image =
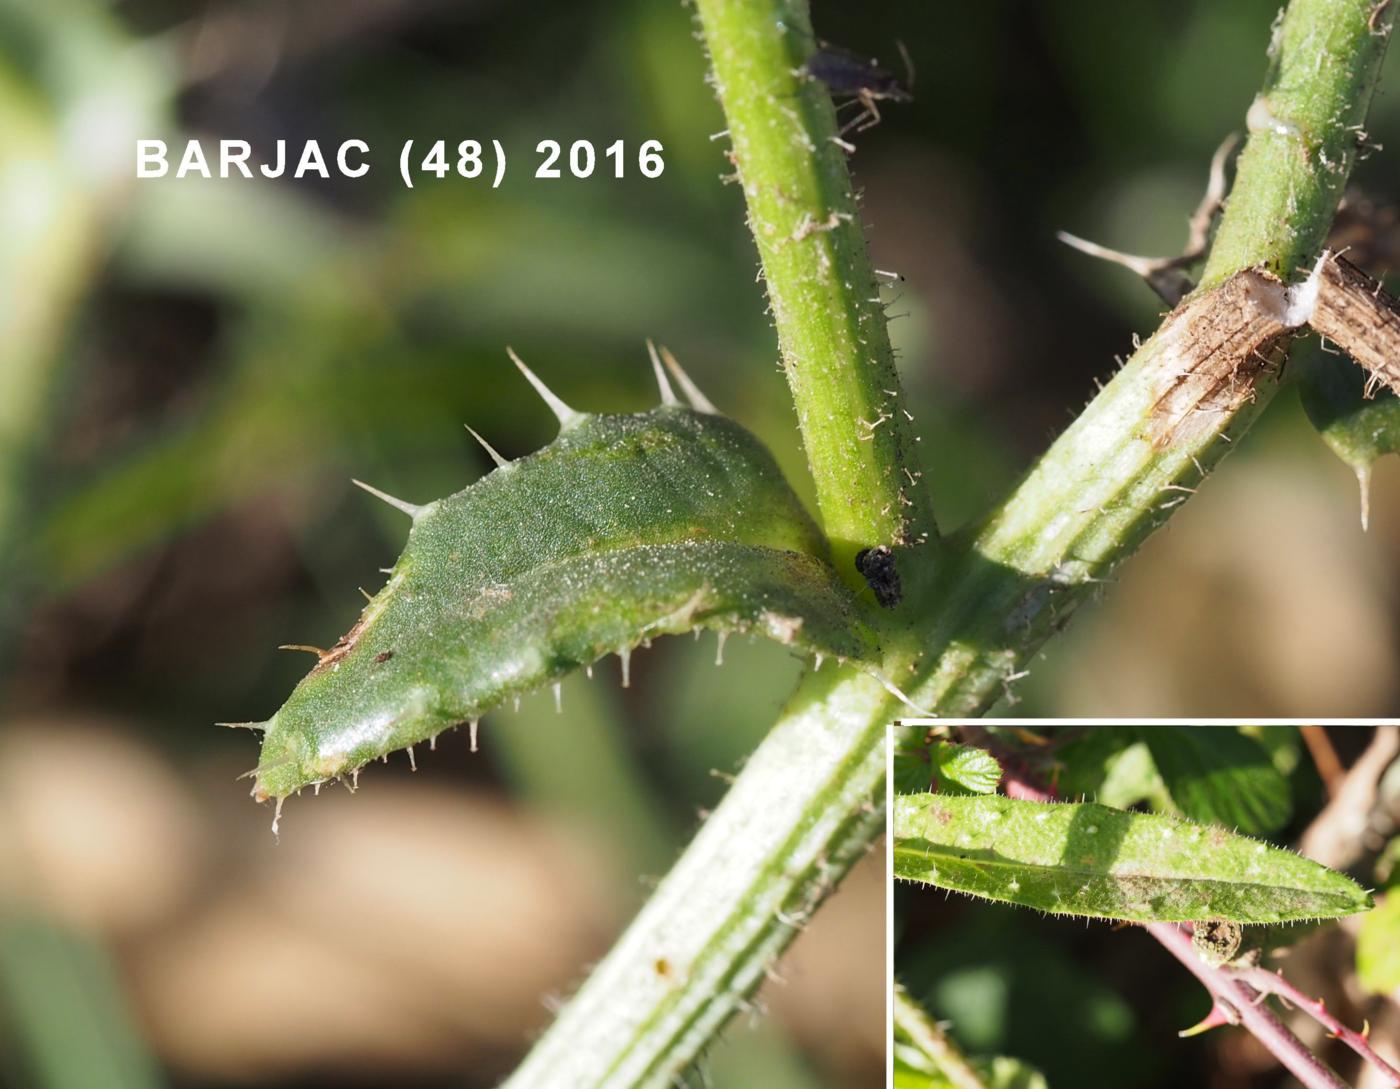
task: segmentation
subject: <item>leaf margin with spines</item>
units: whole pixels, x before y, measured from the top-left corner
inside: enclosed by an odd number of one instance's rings
[[[892,830],[895,876],[978,897],[1035,908],[1049,913],[1139,922],[1217,918],[1248,924],[1336,917],[1370,909],[1372,897],[1347,877],[1293,853],[1249,837],[1165,815],[1118,810],[1092,803],[1037,802],[998,795],[962,796],[924,794],[895,796]],[[1261,860],[1276,868],[1275,882],[1291,877],[1292,885],[1224,880],[1225,870],[1167,873],[1160,856],[1158,875],[1113,870],[1124,849],[1145,849],[1156,836],[1159,850],[1179,839],[1211,847],[1221,856],[1210,861],[1222,867],[1227,859],[1248,874]],[[984,841],[1005,848],[1004,839],[1013,839],[1017,851],[1041,853],[1013,861],[1021,873],[999,887],[966,876],[1000,859],[963,857],[955,851],[991,851],[966,830],[974,819],[999,830]],[[1102,832],[1105,838],[1091,841],[1095,849],[1117,835],[1113,858],[1105,862],[1090,854],[1080,855],[1079,866],[1102,868],[1074,871],[1044,853],[1059,843],[1059,853],[1089,847],[1083,838]],[[943,849],[950,846],[928,835],[959,837],[934,863],[914,841]],[[1021,877],[1038,878],[1051,874],[1049,889],[1021,887]],[[1066,825],[1083,818],[1076,843]],[[1116,897],[1105,895],[1104,880],[1117,881]],[[1285,893],[1294,895],[1293,906],[1279,909]],[[962,875],[953,881],[938,866]],[[1079,889],[1068,889],[1069,881],[1083,881]],[[1045,839],[1046,834],[1062,834],[1062,840]],[[1091,893],[1090,879],[1101,880]],[[1162,888],[1154,898],[1154,882]]]

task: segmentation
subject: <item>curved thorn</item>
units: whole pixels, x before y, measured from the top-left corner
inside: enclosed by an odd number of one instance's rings
[[[498,453],[484,438],[468,425],[463,425],[466,429],[477,441],[492,459],[496,467],[501,468],[505,468],[509,466],[511,462]]]
[[[676,395],[664,370],[654,342],[648,337],[646,344],[660,393],[662,406],[678,406],[680,402]]]
[[[391,506],[416,519],[422,513],[425,508],[394,497],[372,486],[357,479],[352,479],[352,483]]]
[[[574,410],[548,388],[523,362],[510,346],[506,347],[507,354],[556,416],[562,429],[567,429],[585,418],[583,414]]]
[[[1123,266],[1145,279],[1159,268],[1160,260],[1125,253],[1079,237],[1067,231],[1060,230],[1055,233],[1058,240],[1085,254]]]
[[[1208,244],[1210,227],[1215,214],[1221,208],[1226,192],[1225,166],[1228,158],[1238,142],[1239,132],[1231,132],[1219,145],[1212,157],[1209,170],[1208,183],[1200,202],[1188,222],[1188,240],[1186,253],[1203,254]]]
[[[696,410],[711,414],[719,414],[718,410],[700,390],[683,369],[669,349],[662,345],[660,349],[660,355],[666,366],[681,387],[687,398]]]
[[[317,655],[319,659],[326,657],[329,652],[322,648],[307,644],[282,644],[276,648],[282,650],[297,651],[311,653]]]

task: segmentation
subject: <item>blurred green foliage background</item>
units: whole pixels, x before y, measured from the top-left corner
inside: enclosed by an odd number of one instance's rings
[[[757,739],[796,678],[799,664],[771,646],[733,646],[716,674],[713,646],[674,641],[639,656],[625,692],[608,671],[566,684],[562,717],[547,696],[487,719],[478,757],[455,738],[410,781],[406,764],[374,769],[361,793],[292,804],[279,847],[233,777],[255,762],[254,739],[209,724],[268,715],[309,664],[275,646],[333,641],[403,542],[401,519],[349,487],[351,474],[416,501],[464,486],[488,466],[460,424],[468,421],[509,457],[550,438],[553,421],[504,359],[508,342],[568,401],[590,411],[632,411],[653,402],[642,339],[667,342],[715,402],[768,440],[800,489],[803,465],[736,187],[723,184],[722,128],[688,10],[669,0],[513,5],[498,0],[2,1],[0,23],[0,619],[5,733],[0,738],[0,904],[6,916],[0,1068],[18,1085],[154,1085],[492,1085],[548,1018],[540,995],[567,992],[646,895],[637,873],[660,874]],[[897,40],[916,62],[915,103],[889,108],[854,156],[876,265],[905,276],[891,293],[892,327],[945,528],[974,518],[1010,484],[1157,317],[1155,297],[1123,271],[1093,263],[1053,240],[1059,227],[1133,251],[1175,252],[1214,147],[1241,120],[1262,75],[1274,1],[850,5],[818,0],[813,17],[822,37],[897,65]],[[1033,671],[1014,713],[1368,714],[1394,710],[1400,472],[1378,466],[1371,534],[1360,533],[1351,474],[1326,452],[1287,393],[1239,453]],[[772,1017],[736,1026],[706,1067],[714,1083],[798,1088],[869,1084],[883,1051],[880,878],[875,866],[844,890],[794,954],[790,986],[771,988]],[[134,181],[134,139],[192,135],[254,142],[365,139],[375,150],[373,171],[358,181]],[[544,139],[661,140],[668,168],[661,178],[533,180],[533,147]],[[512,163],[501,190],[451,177],[405,190],[392,163],[403,139],[502,139]],[[1381,206],[1395,201],[1395,157],[1380,151],[1356,175]],[[1372,136],[1400,149],[1396,94],[1381,91]]]

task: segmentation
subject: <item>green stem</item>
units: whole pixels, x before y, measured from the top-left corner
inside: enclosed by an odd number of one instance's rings
[[[1169,516],[1260,412],[1274,391],[1273,370],[1244,350],[1221,370],[1211,335],[1239,350],[1227,321],[1205,330],[1199,320],[1233,304],[1253,323],[1262,320],[1233,271],[1261,264],[1289,273],[1323,238],[1353,158],[1341,150],[1366,106],[1395,8],[1362,0],[1292,0],[1267,86],[1272,111],[1317,104],[1334,103],[1331,115],[1306,114],[1311,148],[1327,150],[1326,170],[1288,160],[1274,130],[1252,132],[1206,276],[1214,286],[1175,311],[991,516],[939,559],[911,564],[910,603],[885,633],[885,674],[942,714],[979,714],[1000,697],[1037,649],[1120,561]],[[809,678],[721,805],[628,931],[508,1084],[513,1089],[566,1085],[624,1087],[669,1085],[743,1002],[804,917],[884,826],[875,801],[884,775],[883,721],[898,708],[871,678],[831,673]],[[888,538],[892,474],[906,450],[898,421],[863,445],[843,431],[875,405],[889,367],[887,341],[856,305],[869,275],[845,291],[833,268],[867,268],[841,161],[831,168],[834,124],[824,92],[794,74],[812,41],[804,4],[771,0],[698,0],[727,114],[827,528],[843,548]],[[802,222],[821,222],[831,208],[853,217],[794,241]],[[1288,172],[1282,189],[1270,170]]]
[[[801,71],[816,45],[805,0],[698,0],[697,8],[713,66],[714,83],[729,126],[731,156],[746,197],[750,225],[760,255],[783,358],[824,525],[841,572],[859,586],[852,562],[856,550],[875,544],[915,544],[935,533],[931,508],[919,475],[878,289],[867,250],[828,88]]]
[[[1250,138],[1239,159],[1235,184],[1202,278],[1201,290],[1209,289],[1240,270],[1261,264],[1286,281],[1301,264],[1314,258],[1325,241],[1354,161],[1395,14],[1392,3],[1369,0],[1293,0],[1270,45],[1270,71],[1246,118]]]
[[[937,1023],[907,992],[903,986],[896,984],[893,995],[893,1025],[896,1036],[905,1038],[935,1068],[930,1072],[939,1073],[955,1089],[987,1089],[986,1082]]]
[[[1366,115],[1397,6],[1368,0],[1293,0],[1275,35],[1266,87],[1251,112],[1251,131],[1200,290],[1165,320],[977,532],[966,552],[943,565],[925,599],[935,619],[928,643],[932,658],[917,701],[944,714],[980,715],[1005,694],[1044,640],[1064,625],[1074,609],[1176,509],[1260,414],[1276,391],[1278,352],[1271,367],[1250,351],[1222,370],[1221,344],[1239,352],[1237,317],[1259,320],[1248,295],[1255,285],[1226,281],[1240,270],[1263,266],[1285,278],[1322,245],[1353,163],[1356,132]],[[1214,329],[1205,329],[1202,315],[1225,313]],[[1287,333],[1271,343],[1281,349]]]
[[[776,725],[746,763],[731,789],[621,940],[597,968],[503,1089],[555,1089],[560,1086],[671,1089],[734,1012],[742,1007],[807,919],[883,828],[887,722],[894,709],[882,687],[868,676],[830,667],[807,678]]]

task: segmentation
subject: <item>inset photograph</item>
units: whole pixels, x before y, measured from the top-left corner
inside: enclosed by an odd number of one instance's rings
[[[893,1085],[901,1089],[1042,1089],[1046,1087],[1268,1089],[1400,1086],[1400,727],[1326,724],[944,722],[906,721],[896,724],[892,747],[893,986],[891,1008]]]

